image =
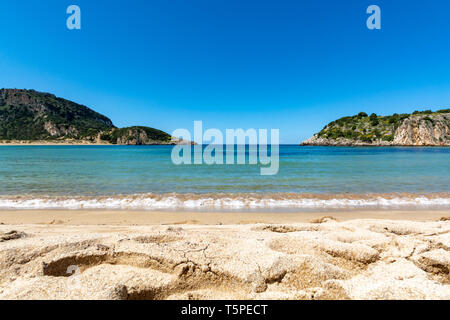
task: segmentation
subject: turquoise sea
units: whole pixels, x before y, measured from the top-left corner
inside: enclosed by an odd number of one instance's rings
[[[276,209],[282,208],[294,210],[330,208],[381,208],[404,207],[450,208],[450,149],[432,147],[311,147],[284,145],[280,147],[279,173],[273,176],[261,176],[259,165],[174,165],[171,160],[172,146],[0,146],[0,209],[12,208],[25,209],[47,208],[148,209]]]

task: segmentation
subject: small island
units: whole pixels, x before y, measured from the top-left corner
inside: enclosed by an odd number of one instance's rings
[[[63,144],[86,145],[92,144],[103,145],[171,145],[185,142],[178,139],[161,130],[142,126],[135,126],[123,128],[117,128],[109,118],[87,107],[65,99],[57,97],[53,94],[21,89],[0,89],[0,144],[6,144],[10,145],[17,144],[24,145],[28,144],[53,145]]]
[[[444,109],[434,112],[430,110],[422,111],[416,111],[411,114],[395,114],[388,116],[381,116],[373,113],[370,116],[363,112],[353,116],[343,117],[326,125],[322,130],[311,138],[301,143],[304,146],[450,146],[450,109]]]

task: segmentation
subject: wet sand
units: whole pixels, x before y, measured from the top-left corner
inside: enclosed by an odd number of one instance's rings
[[[182,224],[201,224],[205,225],[232,224],[277,223],[306,223],[329,215],[340,221],[345,221],[355,219],[377,219],[423,221],[436,221],[443,217],[450,217],[450,210],[404,210],[394,211],[390,210],[368,211],[294,212],[222,212],[148,211],[102,210],[6,210],[0,212],[0,223],[13,225],[28,224],[54,224],[77,225],[139,225]]]

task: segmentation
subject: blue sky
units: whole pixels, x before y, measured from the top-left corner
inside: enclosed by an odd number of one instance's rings
[[[117,126],[147,125],[171,132],[178,128],[192,129],[194,120],[203,120],[204,128],[280,128],[281,143],[299,143],[336,118],[361,112],[385,114],[405,112],[428,108],[437,109],[450,106],[450,2],[446,0],[410,1],[350,0],[278,1],[252,0],[117,0],[113,1],[97,0],[32,0],[10,1],[2,0],[0,4],[0,87],[33,89],[49,92],[86,105],[110,117]],[[72,4],[80,5],[82,13],[82,30],[72,32],[66,28],[66,8]],[[373,3],[379,5],[382,11],[382,30],[366,29],[366,8]]]

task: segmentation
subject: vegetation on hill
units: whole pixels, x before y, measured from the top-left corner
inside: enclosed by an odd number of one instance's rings
[[[4,141],[19,140],[36,141],[67,140],[65,139],[104,142],[115,144],[169,144],[172,137],[168,134],[162,131],[148,127],[139,126],[124,128],[116,128],[110,119],[85,106],[57,97],[52,94],[39,92],[32,90],[8,89],[0,89],[0,140]]]
[[[160,130],[148,127],[140,126],[132,126],[134,127],[120,128],[115,128],[109,131],[103,132],[100,136],[100,140],[107,141],[113,144],[147,144],[151,141],[157,141],[165,143],[169,143],[171,141],[172,137],[168,134]]]
[[[115,127],[110,119],[98,113],[87,107],[55,96],[51,94],[38,92],[31,90],[0,89],[0,139],[7,140],[13,139],[20,140],[45,140],[61,138],[75,138],[80,139],[98,134],[99,132]]]
[[[335,140],[342,138],[369,143],[380,140],[382,141],[391,142],[394,140],[395,132],[405,119],[416,116],[425,116],[423,120],[434,122],[434,115],[450,113],[450,109],[444,109],[434,112],[430,110],[422,111],[416,111],[411,114],[395,114],[388,116],[380,116],[374,113],[370,115],[363,112],[353,116],[343,117],[326,125],[316,136],[320,138]]]

